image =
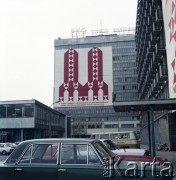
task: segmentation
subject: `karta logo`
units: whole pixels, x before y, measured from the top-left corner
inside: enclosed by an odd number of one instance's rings
[[[79,81],[79,55],[77,51],[73,49],[68,49],[64,55],[64,81],[60,87],[59,88],[59,98],[60,102],[107,102],[109,98],[108,97],[108,85],[104,82],[103,77],[103,55],[102,51],[98,48],[92,48],[88,53],[88,73],[87,75],[88,79],[86,83],[82,85]],[[67,96],[64,95],[67,94]]]

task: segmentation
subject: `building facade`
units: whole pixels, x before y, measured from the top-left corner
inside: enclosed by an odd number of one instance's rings
[[[0,101],[0,125],[1,123],[0,130],[0,142],[10,142],[21,141],[29,139],[38,138],[57,137],[61,137],[66,136],[65,125],[66,127],[65,121],[66,123],[65,116],[65,115],[56,111],[45,105],[36,100],[26,100],[22,101],[18,100],[19,101]]]
[[[163,99],[174,98],[176,97],[175,86],[176,81],[175,70],[175,56],[176,58],[175,50],[176,30],[175,32],[176,23],[175,19],[176,7],[175,1],[161,0],[148,0],[144,1],[138,0],[138,4],[136,24],[136,33],[135,37],[136,41],[137,58],[138,80],[138,91],[140,100],[155,99]],[[164,111],[157,111],[154,113],[155,125],[155,139],[156,145],[166,143],[171,149],[175,149],[176,145],[175,140],[176,136],[174,132],[175,132],[176,124],[173,120],[175,117],[175,113],[171,111],[162,110]],[[148,122],[147,120],[148,116],[147,112],[141,114],[141,139],[143,144],[148,144]]]
[[[72,136],[75,137],[79,136],[80,137],[90,136],[92,132],[136,130],[139,128],[139,116],[137,112],[132,112],[118,113],[114,111],[112,103],[113,101],[136,100],[138,99],[137,71],[136,62],[135,39],[134,33],[126,34],[120,34],[122,35],[112,34],[108,35],[90,36],[84,37],[82,38],[56,39],[54,45],[55,49],[54,70],[54,102],[60,101],[54,104],[54,109],[64,113],[72,117]]]

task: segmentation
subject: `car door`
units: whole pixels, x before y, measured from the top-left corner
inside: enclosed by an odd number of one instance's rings
[[[87,144],[62,144],[61,149],[60,164],[58,170],[58,180],[74,180],[72,179],[81,180],[88,180],[93,179],[100,180],[104,179],[103,172],[104,174],[104,168],[103,164],[100,159],[100,158],[96,152],[95,152],[94,148]]]
[[[58,157],[57,159],[58,153],[58,144],[33,144],[28,147],[23,155],[17,164],[14,170],[15,178],[15,180],[38,180],[42,178],[42,180],[57,180],[58,172]]]

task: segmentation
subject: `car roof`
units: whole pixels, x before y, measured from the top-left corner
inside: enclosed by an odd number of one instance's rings
[[[34,139],[26,140],[20,143],[20,144],[25,143],[40,143],[38,142],[43,143],[53,143],[62,142],[66,143],[64,142],[70,143],[68,142],[73,143],[86,143],[93,142],[97,141],[97,140],[82,138],[45,138],[43,139]]]

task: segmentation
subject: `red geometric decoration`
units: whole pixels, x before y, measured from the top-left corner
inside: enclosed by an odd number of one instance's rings
[[[98,48],[92,48],[88,53],[88,76],[87,74],[88,80],[83,86],[79,81],[78,76],[79,69],[78,64],[78,58],[79,54],[76,50],[72,49],[67,50],[65,54],[64,55],[64,81],[60,87],[59,88],[59,100],[62,102],[67,101],[64,97],[64,93],[68,92],[68,101],[70,102],[74,102],[74,100],[80,102],[85,102],[90,100],[91,101],[108,100],[108,86],[103,80],[103,58],[102,51]],[[76,92],[78,96],[74,98],[74,96],[75,91]],[[102,94],[102,97],[100,97],[100,94]],[[91,98],[91,94],[93,94],[92,96]]]

